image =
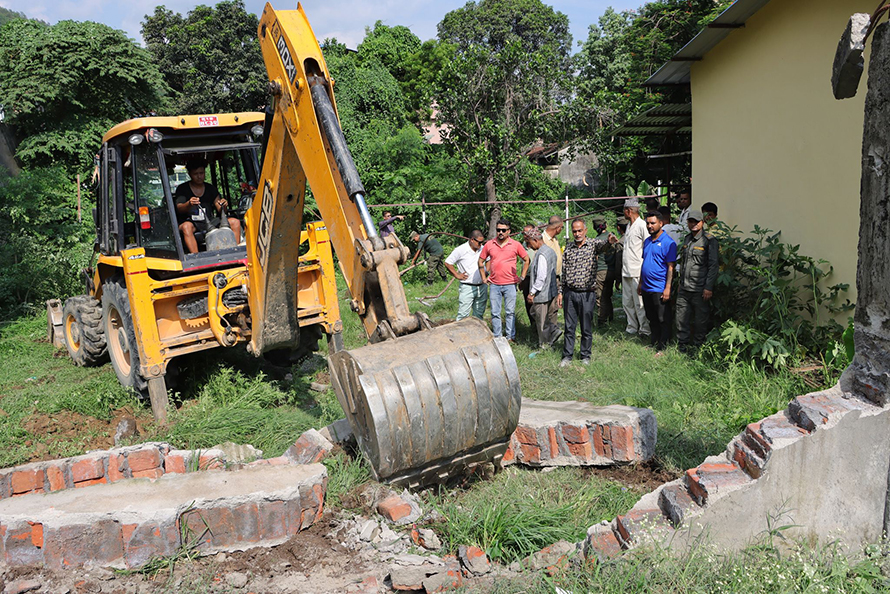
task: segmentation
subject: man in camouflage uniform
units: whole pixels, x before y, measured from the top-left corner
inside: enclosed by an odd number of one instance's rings
[[[701,210],[690,209],[687,221],[689,231],[679,252],[679,287],[676,308],[678,347],[681,352],[686,352],[692,344],[697,348],[704,343],[708,331],[711,309],[710,303],[719,269],[719,248],[717,239],[705,230]]]

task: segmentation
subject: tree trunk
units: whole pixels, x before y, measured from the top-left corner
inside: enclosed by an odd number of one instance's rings
[[[486,200],[493,205],[492,206],[487,235],[488,239],[493,239],[496,235],[496,228],[497,222],[501,217],[501,209],[499,204],[497,201],[496,190],[494,178],[494,172],[489,172],[485,185],[485,190]]]
[[[20,169],[14,157],[17,144],[11,129],[5,124],[0,123],[0,167],[4,167],[12,176],[18,176]]]

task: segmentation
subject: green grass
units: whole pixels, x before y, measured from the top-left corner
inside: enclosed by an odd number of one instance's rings
[[[559,540],[582,541],[588,527],[603,520],[610,520],[617,514],[625,511],[635,503],[640,495],[612,481],[595,477],[585,477],[586,473],[575,468],[559,468],[549,472],[533,472],[512,467],[488,480],[477,482],[468,490],[443,490],[438,494],[428,496],[427,501],[443,515],[445,521],[435,527],[448,549],[454,551],[460,544],[471,544],[481,547],[494,561],[507,562],[519,560]]]
[[[517,343],[513,346],[525,396],[545,400],[581,400],[599,405],[620,404],[652,408],[659,424],[655,463],[674,475],[721,450],[744,425],[785,407],[791,398],[808,390],[793,375],[769,373],[744,364],[714,366],[705,360],[691,359],[671,349],[661,359],[637,340],[625,338],[619,321],[595,333],[591,365],[559,368],[560,352],[537,350],[522,302],[517,303]],[[226,441],[253,444],[269,456],[279,455],[305,428],[319,428],[343,415],[332,390],[319,394],[308,387],[325,369],[323,356],[313,356],[288,376],[239,349],[217,349],[183,359],[174,401],[178,406],[166,431],[150,427],[138,440],[168,440],[177,448],[207,448]],[[459,489],[428,496],[428,503],[437,506],[446,520],[435,527],[451,550],[459,544],[478,544],[500,561],[519,559],[559,539],[580,541],[589,525],[627,511],[641,494],[582,469],[566,468],[547,473],[512,469]],[[143,421],[151,418],[150,409],[120,387],[109,364],[96,368],[78,368],[46,342],[43,317],[18,319],[0,328],[0,467],[26,462],[39,443],[51,447],[50,455],[69,456],[88,450],[84,435],[72,435],[61,441],[27,431],[25,422],[33,415],[70,411],[101,419],[112,419],[115,410],[129,405]],[[654,553],[626,555],[620,560],[560,578],[566,589],[574,591],[821,591],[801,578],[809,572],[842,591],[857,591],[860,578],[869,584],[868,563],[839,566],[834,553],[813,549],[799,554],[822,555],[816,560],[778,559],[775,572],[766,554],[760,549],[734,557],[716,557],[694,551],[682,559]],[[434,320],[452,318],[457,309],[457,287],[454,283],[441,298],[420,303],[418,297],[438,294],[446,282],[423,286],[424,269],[407,274],[406,292],[412,311],[425,310]],[[366,463],[341,453],[326,461],[329,472],[328,505],[342,506],[347,494],[371,476]],[[358,317],[348,310],[345,284],[339,279],[346,348],[365,345],[364,331]],[[553,592],[553,584],[539,576],[523,581],[518,591],[505,582],[496,591]],[[752,585],[747,573],[765,572],[776,582],[780,570],[795,582],[770,589]],[[742,590],[726,589],[735,582]]]
[[[814,546],[800,543],[783,552],[764,543],[730,555],[721,555],[706,545],[700,544],[682,553],[661,549],[634,550],[606,562],[568,570],[553,577],[540,573],[527,573],[516,579],[500,580],[482,592],[489,594],[523,593],[528,594],[552,594],[556,587],[573,593],[592,592],[614,594],[650,593],[657,594],[727,594],[846,593],[867,594],[890,591],[887,559],[877,547],[867,547],[861,554],[850,557],[836,545]]]

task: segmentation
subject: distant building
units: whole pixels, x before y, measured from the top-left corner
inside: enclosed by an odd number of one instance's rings
[[[756,225],[781,232],[782,241],[800,245],[803,254],[828,260],[835,268],[830,283],[850,283],[849,298],[855,302],[862,126],[866,80],[862,81],[857,97],[843,101],[834,100],[829,82],[835,50],[851,14],[875,10],[875,0],[737,0],[647,81],[647,86],[690,85],[692,98],[692,156],[693,204],[718,203],[720,218],[748,232]]]
[[[594,193],[598,190],[600,178],[598,172],[599,163],[595,154],[591,152],[583,152],[572,154],[569,147],[561,147],[557,142],[548,144],[539,144],[526,151],[525,156],[532,162],[544,168],[545,173],[553,179],[559,179],[568,185]]]

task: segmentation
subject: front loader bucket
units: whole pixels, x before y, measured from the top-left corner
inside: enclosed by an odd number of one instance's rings
[[[333,385],[362,451],[370,461],[376,479],[402,486],[416,487],[442,481],[475,465],[490,461],[499,462],[518,423],[521,397],[519,374],[511,349],[504,338],[495,338],[483,322],[474,317],[352,350],[335,353],[328,358]]]

